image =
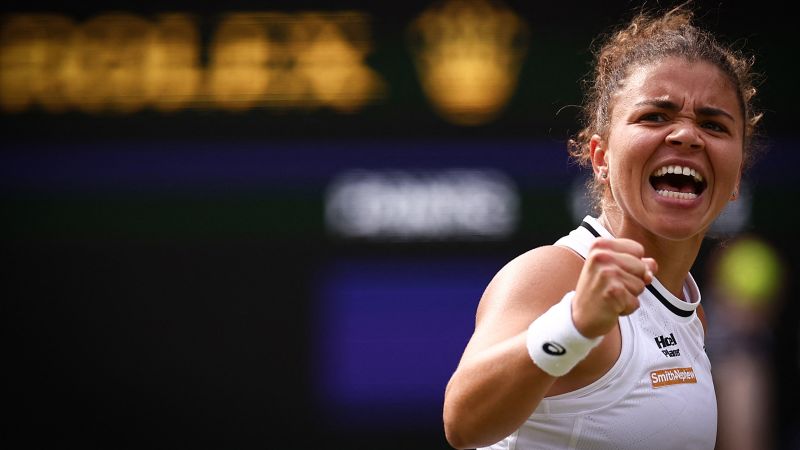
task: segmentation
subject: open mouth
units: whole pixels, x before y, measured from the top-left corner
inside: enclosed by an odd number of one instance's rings
[[[664,166],[654,171],[649,180],[658,195],[669,198],[688,200],[696,199],[705,189],[707,185],[702,175],[695,170],[687,167],[672,165],[670,166]]]

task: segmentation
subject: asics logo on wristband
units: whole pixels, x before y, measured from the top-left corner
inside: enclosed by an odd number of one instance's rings
[[[566,349],[562,346],[556,343],[552,342],[547,342],[543,344],[542,348],[544,352],[551,355],[558,356],[562,355],[566,353]]]
[[[526,347],[533,362],[544,372],[555,377],[563,376],[588,355],[591,350],[602,340],[602,336],[590,339],[583,336],[574,326],[571,311],[571,303],[576,291],[570,291],[561,300],[536,319],[530,324],[526,333]]]

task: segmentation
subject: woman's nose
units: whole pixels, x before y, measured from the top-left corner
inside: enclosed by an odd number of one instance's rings
[[[679,124],[667,135],[666,140],[667,143],[674,146],[684,146],[691,149],[699,149],[704,147],[704,143],[694,125],[690,124]]]

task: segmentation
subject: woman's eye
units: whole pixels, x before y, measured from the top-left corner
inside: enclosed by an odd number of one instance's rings
[[[666,117],[661,113],[649,113],[642,115],[640,119],[641,121],[650,122],[662,122],[666,120]]]
[[[716,122],[706,122],[702,124],[702,127],[718,132],[724,132],[728,130],[722,125]]]

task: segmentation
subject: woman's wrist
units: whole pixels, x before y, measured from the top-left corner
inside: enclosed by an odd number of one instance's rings
[[[555,377],[563,376],[588,355],[588,353],[602,341],[603,336],[588,338],[580,333],[573,322],[572,313],[572,300],[576,291],[570,291],[561,300],[538,318],[529,326],[526,336],[526,344],[529,355],[535,364],[545,372]]]

